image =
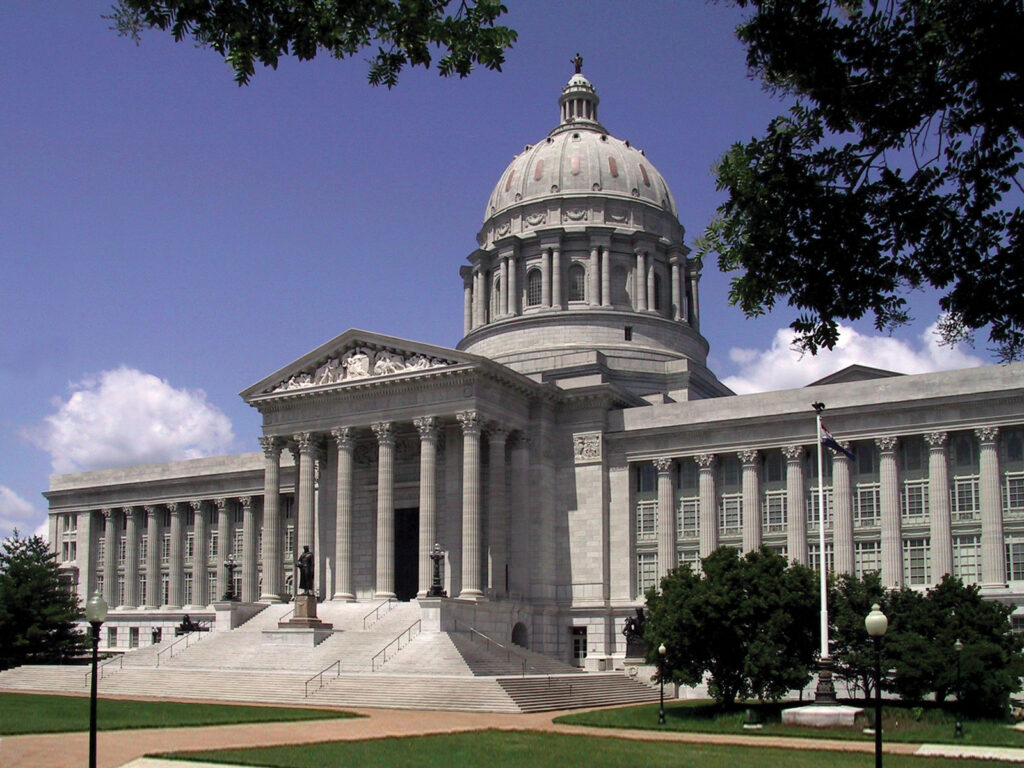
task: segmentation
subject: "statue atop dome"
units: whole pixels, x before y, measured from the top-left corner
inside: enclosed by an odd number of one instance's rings
[[[574,58],[569,61],[574,64],[575,68],[575,74],[581,74],[582,72],[583,59],[579,52],[577,52]]]

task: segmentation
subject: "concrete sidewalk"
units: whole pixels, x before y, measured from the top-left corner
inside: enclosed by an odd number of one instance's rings
[[[583,734],[596,738],[625,738],[654,741],[873,753],[874,743],[848,741],[776,737],[745,734],[709,734],[643,730],[599,729],[552,723],[552,719],[562,713],[510,714],[443,712],[415,710],[352,709],[363,718],[164,729],[148,729],[99,732],[97,746],[97,768],[181,768],[183,763],[142,757],[147,754],[181,750],[245,747],[463,732],[489,728]],[[88,763],[88,733],[7,736],[0,740],[0,766],[18,766],[22,768],[72,768]],[[937,757],[973,757],[1024,763],[1024,749],[893,743],[884,745],[885,753]],[[188,763],[189,768],[198,768],[198,763]]]

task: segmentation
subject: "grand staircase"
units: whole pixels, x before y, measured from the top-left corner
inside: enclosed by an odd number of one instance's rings
[[[658,692],[619,673],[585,674],[554,659],[513,646],[504,647],[469,629],[457,632],[419,632],[420,608],[416,602],[379,605],[322,603],[318,607],[319,618],[334,625],[335,633],[312,649],[264,642],[262,631],[273,628],[290,613],[291,605],[271,605],[231,632],[196,633],[129,652],[103,666],[97,679],[102,696],[266,703],[332,707],[374,707],[507,712],[522,712],[602,706],[656,700]],[[0,690],[85,693],[90,685],[88,666],[24,666],[0,673]]]

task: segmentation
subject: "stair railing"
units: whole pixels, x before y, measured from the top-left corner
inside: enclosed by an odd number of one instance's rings
[[[123,664],[124,654],[117,654],[117,655],[103,661],[97,665],[97,680],[101,680],[107,667],[116,663],[118,671],[123,669]],[[88,685],[92,672],[91,667],[85,674],[85,681]]]
[[[333,668],[337,668],[335,678],[340,677],[341,671],[341,660],[339,659],[321,670],[304,682],[304,697],[309,697],[309,687],[311,682],[317,679],[318,683],[316,690],[321,690],[324,686],[323,676]]]
[[[473,642],[480,638],[488,649],[495,648],[505,652],[506,661],[511,661],[513,656],[521,662],[522,670],[521,675],[526,676],[528,668],[534,672],[538,672],[537,668],[529,663],[528,657],[493,639],[481,632],[453,617],[453,621],[456,627],[456,631],[465,631]],[[457,629],[460,625],[465,628],[462,630]]]
[[[406,646],[421,632],[421,620],[418,620],[401,633],[371,658],[371,671],[377,671],[379,663],[379,668],[383,668],[385,663],[403,649],[402,640],[408,636],[405,644]],[[388,650],[393,650],[389,657]]]
[[[394,598],[390,598],[386,601],[378,605],[363,618],[363,631],[377,623],[383,615],[387,615],[390,611],[396,601]]]
[[[157,653],[156,660],[156,667],[160,667],[160,659],[163,654],[168,653],[167,659],[173,658],[176,655],[173,650],[184,642],[184,647],[178,649],[177,653],[179,654],[190,646],[201,641],[208,632],[193,631],[185,634],[180,637],[168,646]]]

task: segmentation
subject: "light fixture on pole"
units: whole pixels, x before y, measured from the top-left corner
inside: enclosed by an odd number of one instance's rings
[[[876,768],[882,768],[882,722],[881,685],[882,681],[880,647],[880,643],[888,628],[888,619],[880,609],[879,604],[875,603],[865,619],[865,627],[874,644],[875,660],[875,720],[874,724],[875,740],[875,762]]]
[[[664,699],[664,666],[667,650],[665,644],[661,643],[658,649],[659,659],[659,673],[660,691],[659,721],[660,726],[665,724]]]
[[[825,542],[825,501],[823,467],[823,445],[826,432],[830,439],[829,446],[838,445],[827,431],[823,428],[821,415],[826,406],[821,402],[813,402],[812,406],[816,416],[817,479],[818,533],[819,596],[820,608],[820,655],[818,665],[818,679],[815,694],[815,705],[836,705],[837,701],[833,680],[833,664],[830,656],[829,643],[827,592],[827,562]]]
[[[957,671],[956,685],[957,705],[954,738],[963,738],[962,703],[961,674],[961,657],[964,645],[958,637],[954,644],[954,649],[956,653]]]
[[[97,700],[97,686],[98,648],[100,633],[100,628],[106,617],[108,606],[97,589],[92,597],[87,601],[85,608],[86,619],[91,626],[92,654],[92,663],[90,709],[89,753],[89,768],[96,768]]]

